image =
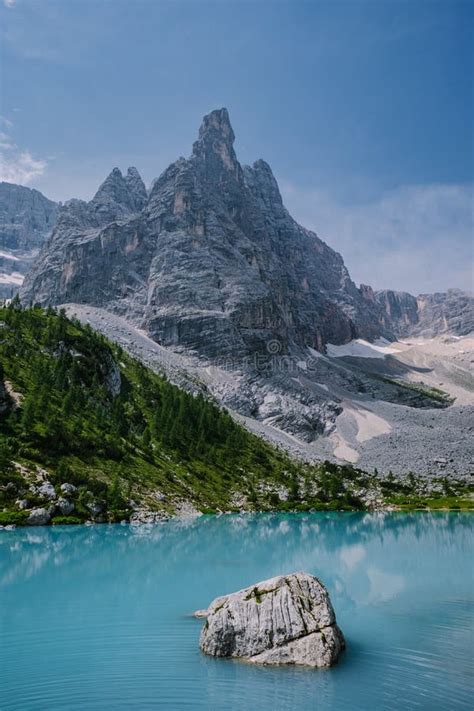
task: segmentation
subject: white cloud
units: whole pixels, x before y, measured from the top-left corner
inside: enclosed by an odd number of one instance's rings
[[[16,0],[3,0],[3,3],[6,8],[11,8],[16,4]]]
[[[363,560],[366,555],[366,550],[364,546],[360,544],[356,544],[352,545],[341,547],[340,556],[341,559],[349,570],[353,570]]]
[[[313,230],[332,247],[341,253],[355,281],[369,284],[376,288],[389,288],[408,291],[416,294],[456,287],[472,290],[472,270],[473,203],[474,191],[472,185],[443,184],[402,186],[365,201],[343,202],[326,190],[301,188],[282,181],[281,187],[284,200],[289,210],[300,223]]]
[[[12,142],[8,134],[0,132],[0,181],[2,181],[27,185],[35,179],[43,175],[47,166],[47,160],[37,158],[32,155],[29,150],[22,149]]]
[[[0,133],[0,149],[7,150],[15,148],[15,145],[11,142],[10,138],[7,133],[1,132]]]
[[[385,572],[374,567],[370,567],[367,571],[367,575],[370,582],[370,588],[369,597],[367,601],[370,604],[378,604],[387,602],[397,597],[402,593],[406,586],[406,580],[404,576]]]
[[[4,125],[7,129],[9,129],[13,127],[13,122],[6,117],[4,116],[0,116],[0,123]]]

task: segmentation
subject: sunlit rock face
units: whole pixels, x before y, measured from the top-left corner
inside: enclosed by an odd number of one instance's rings
[[[334,612],[325,586],[314,576],[304,573],[296,573],[286,576],[279,576],[256,584],[238,592],[214,599],[207,611],[197,611],[196,616],[206,618],[200,638],[201,651],[213,656],[242,658],[251,663],[270,665],[295,664],[316,667],[329,667],[335,663],[345,646],[344,636],[337,625]]]
[[[24,300],[50,304],[72,301],[104,306],[145,325],[153,337],[165,345],[180,345],[211,356],[227,353],[242,355],[265,350],[270,340],[277,340],[283,353],[294,344],[323,349],[326,342],[343,343],[358,335],[370,338],[389,330],[380,324],[379,305],[359,290],[351,280],[340,255],[332,250],[313,233],[296,224],[283,205],[278,186],[269,166],[262,159],[250,166],[240,166],[233,147],[234,134],[225,108],[205,116],[190,158],[176,160],[154,183],[148,196],[136,169],[130,169],[125,177],[115,168],[90,203],[72,200],[61,209],[55,231],[21,291]]]

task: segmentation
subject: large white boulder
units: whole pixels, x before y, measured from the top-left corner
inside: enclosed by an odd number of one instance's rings
[[[296,664],[314,667],[328,667],[334,664],[345,647],[344,637],[336,623],[335,615],[326,588],[318,578],[303,572],[269,579],[234,593],[216,598],[207,610],[195,614],[206,619],[200,638],[201,651],[213,656],[241,658],[249,662],[261,664]]]

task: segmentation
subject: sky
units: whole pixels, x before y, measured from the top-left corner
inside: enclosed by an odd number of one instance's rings
[[[203,115],[215,108],[228,107],[236,138],[235,150],[242,164],[263,158],[272,166],[286,205],[295,218],[341,252],[355,282],[419,293],[456,288],[472,289],[474,151],[473,146],[474,2],[453,0],[265,0],[216,0],[0,0],[0,178],[37,188],[52,199],[90,198],[113,167],[137,166],[147,185],[180,155],[189,155]]]

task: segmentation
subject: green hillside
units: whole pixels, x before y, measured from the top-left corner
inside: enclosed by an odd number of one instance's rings
[[[90,519],[113,521],[128,519],[133,509],[139,508],[171,514],[190,503],[200,511],[247,509],[365,508],[359,491],[374,487],[375,479],[349,467],[323,464],[315,468],[290,460],[288,456],[248,432],[206,398],[184,392],[128,356],[118,345],[112,343],[89,327],[68,319],[63,312],[38,308],[22,309],[17,301],[0,310],[0,523],[24,523],[34,507],[47,507],[54,522],[78,522]],[[412,493],[392,484],[389,494],[406,495]],[[59,496],[68,500],[66,515],[58,506]],[[44,493],[44,482],[51,484],[49,498]],[[70,484],[67,495],[61,490],[61,484]]]

